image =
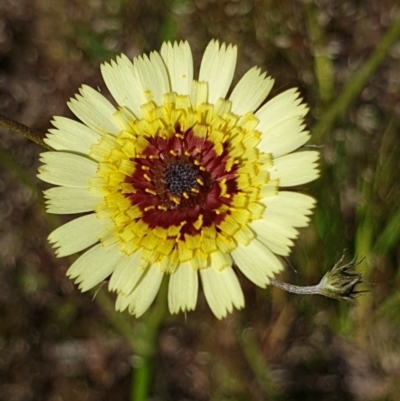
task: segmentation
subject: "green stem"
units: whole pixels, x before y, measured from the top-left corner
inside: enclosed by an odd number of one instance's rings
[[[130,345],[137,359],[136,365],[133,369],[133,376],[131,392],[131,401],[144,401],[148,400],[152,382],[153,368],[153,360],[156,353],[159,331],[167,310],[166,303],[167,291],[167,283],[165,279],[160,288],[155,305],[153,307],[152,311],[147,313],[141,320],[135,320],[135,324],[129,321],[125,314],[116,312],[114,304],[110,299],[106,291],[102,289],[98,291],[94,292],[95,299],[110,322],[119,333],[124,336]]]
[[[138,401],[144,401],[148,400],[149,392],[151,385],[151,380],[153,368],[152,358],[146,357],[141,358],[140,364],[134,370],[132,385],[131,400]]]
[[[163,282],[158,293],[155,305],[153,306],[153,310],[145,315],[142,322],[139,322],[135,328],[135,338],[140,337],[140,348],[138,352],[140,359],[137,367],[134,368],[131,392],[131,401],[148,401],[152,381],[154,356],[156,352],[159,332],[167,311],[167,280],[163,280]]]
[[[365,63],[349,80],[343,91],[325,112],[322,116],[319,121],[314,127],[313,132],[313,136],[318,142],[331,128],[336,119],[347,111],[351,103],[358,95],[365,86],[372,75],[379,66],[392,46],[400,39],[400,11],[396,16],[387,32],[375,49],[371,56]]]
[[[52,149],[44,142],[41,134],[32,130],[32,129],[25,125],[11,119],[4,117],[0,116],[0,125],[12,131],[25,137],[43,147],[50,150]]]

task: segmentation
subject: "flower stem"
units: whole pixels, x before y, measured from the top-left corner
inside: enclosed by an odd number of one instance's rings
[[[133,374],[131,398],[132,401],[144,401],[148,400],[149,391],[151,383],[151,379],[153,367],[152,358],[146,357],[141,359],[140,365],[135,368]]]
[[[320,288],[320,284],[319,284],[312,286],[299,286],[284,282],[279,281],[274,279],[270,279],[270,284],[276,287],[284,290],[291,293],[306,295],[314,295],[319,294]]]
[[[137,365],[133,370],[133,375],[131,391],[131,401],[148,401],[152,381],[153,369],[153,360],[157,349],[158,335],[165,316],[167,311],[167,281],[163,279],[153,310],[144,317],[142,322],[138,323],[135,327],[134,335],[136,338],[136,342],[139,347],[136,348],[140,359]]]
[[[154,306],[152,312],[145,316],[142,321],[137,321],[132,325],[123,313],[116,312],[114,304],[110,299],[106,291],[101,290],[94,292],[94,298],[100,306],[110,322],[119,333],[123,335],[130,345],[135,357],[136,362],[133,371],[133,375],[131,391],[131,401],[145,401],[149,399],[149,393],[151,388],[153,369],[153,360],[156,353],[159,330],[166,314],[166,309],[167,283],[165,279],[161,286]]]
[[[8,118],[0,116],[0,126],[2,126],[29,139],[30,140],[47,149],[52,150],[43,140],[42,135],[23,124]]]

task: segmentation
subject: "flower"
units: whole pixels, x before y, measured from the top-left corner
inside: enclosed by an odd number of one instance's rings
[[[198,80],[194,80],[192,54],[187,42],[163,44],[160,51],[130,60],[124,55],[101,66],[102,77],[115,102],[115,106],[96,90],[84,85],[68,105],[80,122],[57,116],[44,141],[55,150],[41,154],[40,179],[57,186],[44,191],[48,213],[65,214],[86,213],[54,230],[48,237],[60,258],[87,249],[66,272],[85,292],[109,278],[109,290],[117,293],[116,309],[140,316],[149,308],[157,293],[164,276],[168,276],[168,305],[171,313],[195,310],[200,280],[208,304],[217,319],[244,306],[244,297],[235,269],[239,270],[251,281],[264,289],[272,277],[283,269],[279,256],[287,256],[298,233],[295,227],[307,226],[315,200],[309,196],[284,189],[312,181],[318,177],[317,165],[318,153],[310,150],[291,153],[306,143],[310,135],[305,129],[303,118],[307,111],[296,90],[289,89],[260,107],[273,87],[273,80],[255,66],[245,74],[227,97],[234,75],[237,53],[236,47],[211,40],[202,59]]]

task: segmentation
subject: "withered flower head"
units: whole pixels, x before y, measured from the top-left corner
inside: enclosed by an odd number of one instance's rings
[[[348,264],[341,265],[345,255],[344,251],[341,257],[331,270],[327,272],[321,280],[318,286],[320,295],[341,300],[352,301],[363,291],[358,291],[356,288],[357,285],[362,283],[362,274],[355,271],[355,267],[361,263],[364,259],[356,260],[356,256]]]

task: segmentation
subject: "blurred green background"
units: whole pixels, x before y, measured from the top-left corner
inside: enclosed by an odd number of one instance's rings
[[[113,300],[102,289],[96,294],[81,294],[65,276],[70,260],[56,260],[45,238],[61,221],[45,214],[41,194],[44,185],[36,179],[40,146],[0,128],[0,401],[75,401],[120,400],[223,401],[227,400],[328,401],[338,400],[387,401],[400,399],[400,267],[400,8],[397,0],[303,0],[178,0],[174,1],[108,0],[0,0],[0,115],[19,121],[44,134],[54,114],[72,117],[65,104],[83,82],[105,92],[98,65],[122,52],[131,57],[159,48],[165,39],[185,39],[190,42],[197,68],[207,42],[213,38],[238,45],[238,66],[234,81],[255,64],[276,78],[273,96],[295,85],[311,108],[306,122],[314,134],[310,144],[321,150],[321,179],[301,188],[319,201],[309,229],[302,229],[285,271],[278,279],[301,285],[316,284],[347,248],[346,259],[366,257],[357,269],[363,272],[365,284],[360,289],[370,289],[353,304],[323,298],[292,295],[273,288],[257,289],[241,276],[247,307],[219,322],[212,316],[201,294],[195,313],[167,317],[157,326],[151,350],[146,342],[148,319],[134,320],[128,314],[113,315]]]

